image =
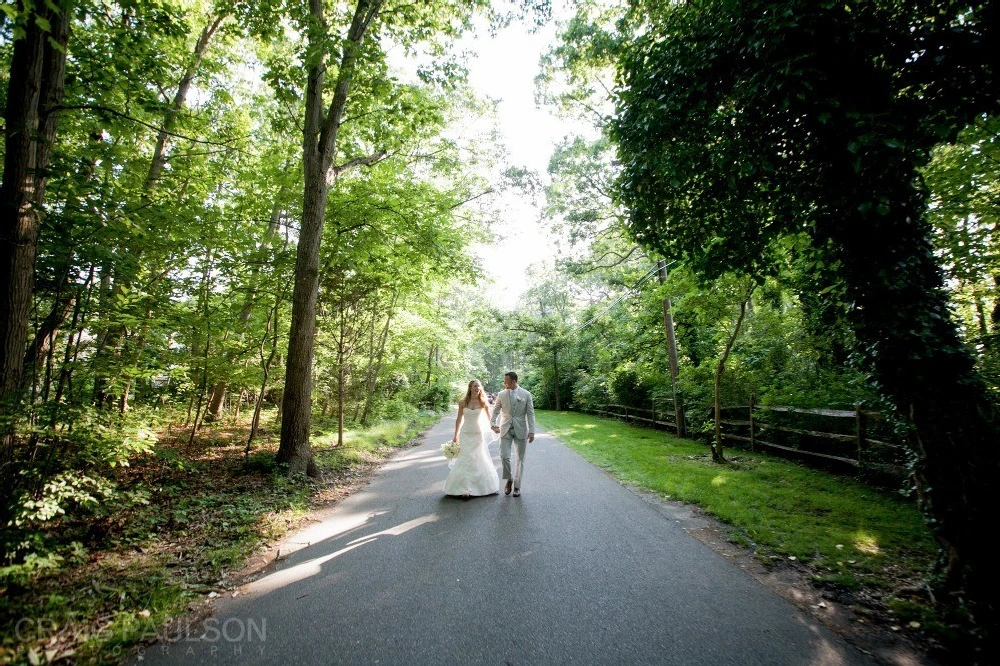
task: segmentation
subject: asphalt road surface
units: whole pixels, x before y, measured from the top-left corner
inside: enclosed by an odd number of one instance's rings
[[[286,539],[282,550],[297,549],[232,596],[218,598],[214,615],[176,641],[149,646],[132,664],[277,664],[293,666],[345,664],[466,665],[651,664],[671,666],[827,666],[875,664],[872,659],[844,642],[689,534],[654,507],[542,431],[528,447],[521,497],[499,495],[465,500],[443,496],[442,485],[449,469],[437,446],[451,438],[455,418],[449,415],[427,432],[421,445],[398,452],[365,487],[322,514],[322,520]],[[497,443],[490,448],[498,463]]]

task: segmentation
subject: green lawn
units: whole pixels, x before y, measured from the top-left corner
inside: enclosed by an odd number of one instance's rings
[[[539,424],[592,463],[604,469],[625,484],[675,500],[694,504],[729,525],[732,541],[753,548],[762,561],[791,557],[810,567],[818,581],[848,587],[862,586],[886,591],[903,584],[926,580],[937,553],[936,544],[914,502],[900,495],[876,490],[850,478],[808,468],[792,461],[735,448],[726,449],[727,464],[713,464],[707,445],[690,440],[680,439],[659,431],[630,426],[620,421],[576,413],[538,411]]]

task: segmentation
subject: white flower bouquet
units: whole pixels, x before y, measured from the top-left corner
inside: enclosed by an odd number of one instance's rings
[[[448,441],[440,446],[441,453],[448,459],[451,460],[457,457],[460,451],[460,444],[455,441]]]

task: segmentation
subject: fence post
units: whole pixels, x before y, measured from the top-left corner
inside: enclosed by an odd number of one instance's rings
[[[856,413],[855,417],[856,423],[857,453],[858,464],[860,469],[862,459],[862,452],[866,434],[866,416],[862,409],[862,403],[856,403]]]
[[[755,452],[754,416],[755,396],[751,394],[749,402],[749,432],[751,452]]]

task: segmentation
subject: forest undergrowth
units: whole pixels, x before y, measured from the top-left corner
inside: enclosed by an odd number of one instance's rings
[[[236,592],[227,581],[256,553],[266,551],[278,538],[299,526],[311,510],[344,497],[360,487],[389,455],[408,442],[439,415],[426,411],[418,415],[346,432],[343,446],[337,446],[336,423],[332,435],[314,423],[314,453],[322,474],[321,481],[289,480],[273,459],[277,450],[279,425],[270,414],[248,457],[245,452],[249,423],[230,419],[204,426],[189,444],[190,429],[174,427],[161,431],[156,449],[119,468],[114,481],[121,491],[141,491],[146,500],[127,507],[112,507],[91,517],[52,521],[38,537],[69,555],[51,559],[39,567],[4,567],[0,581],[0,664],[120,664],[132,646],[187,632],[206,610],[211,599]]]

